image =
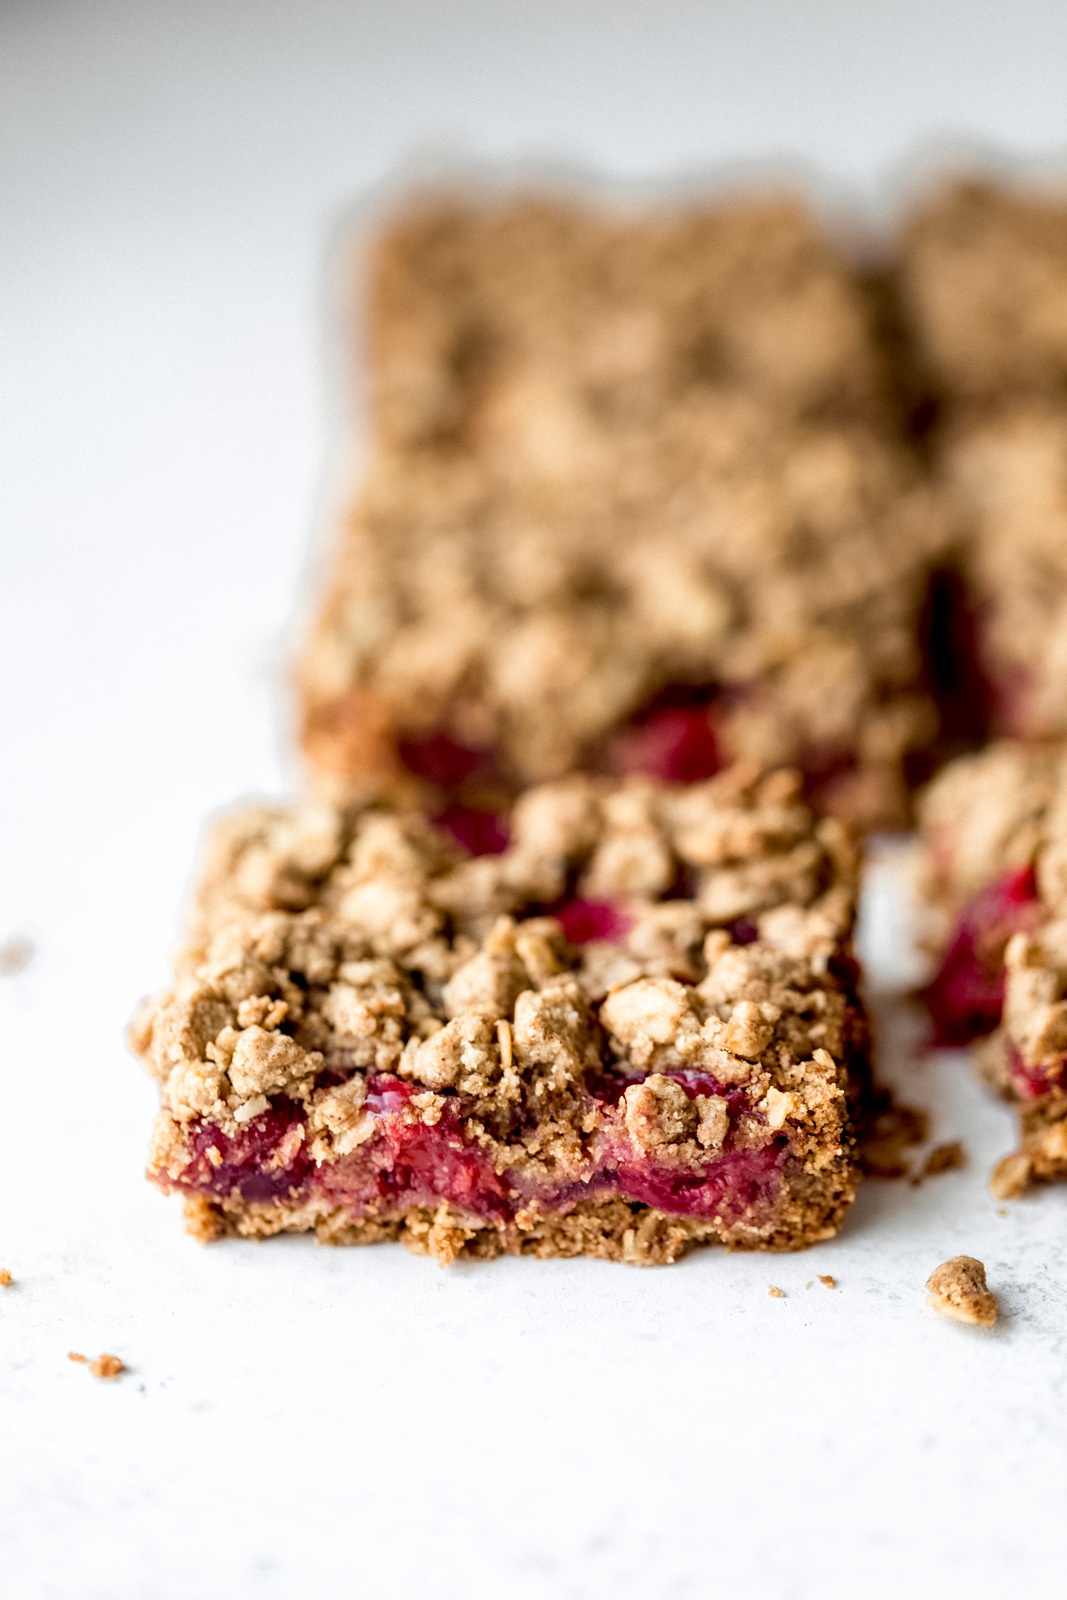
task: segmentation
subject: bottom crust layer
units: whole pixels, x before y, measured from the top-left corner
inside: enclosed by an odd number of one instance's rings
[[[187,1231],[203,1243],[229,1237],[262,1239],[282,1233],[313,1233],[320,1244],[361,1245],[397,1240],[416,1254],[433,1256],[443,1267],[460,1258],[486,1260],[505,1255],[526,1255],[541,1259],[587,1257],[635,1265],[669,1265],[697,1246],[718,1244],[729,1250],[794,1251],[834,1237],[855,1193],[855,1175],[841,1173],[831,1195],[824,1182],[812,1182],[810,1195],[794,1193],[771,1228],[721,1230],[707,1219],[687,1218],[619,1198],[581,1202],[567,1211],[505,1224],[474,1217],[443,1201],[436,1207],[414,1207],[391,1217],[353,1219],[345,1209],[314,1204],[254,1203],[189,1196],[184,1208]]]

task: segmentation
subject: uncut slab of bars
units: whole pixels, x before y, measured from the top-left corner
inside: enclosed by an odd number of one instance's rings
[[[940,967],[927,992],[939,1043],[957,1044],[981,1040],[975,1055],[980,1072],[998,1091],[1019,1105],[1020,1148],[997,1165],[992,1186],[1002,1198],[1020,1193],[1034,1181],[1067,1178],[1067,765],[1062,748],[1003,742],[951,764],[932,783],[920,803],[920,824],[926,851],[925,890],[936,919],[932,941],[940,953]]]
[[[371,774],[389,776],[432,808],[491,809],[525,785],[580,770],[696,781],[739,759],[798,766],[819,806],[869,827],[906,818],[908,779],[939,731],[921,640],[929,577],[949,534],[939,495],[919,482],[914,461],[895,428],[867,299],[850,267],[803,206],[788,198],[747,198],[699,208],[624,213],[559,199],[507,201],[436,196],[394,218],[372,250],[368,315],[370,458],[301,667],[303,744],[318,794],[344,799]]]
[[[132,1028],[134,1044],[159,1082],[162,1102],[149,1169],[159,1187],[185,1195],[190,1229],[203,1238],[309,1232],[338,1245],[396,1238],[444,1263],[464,1254],[590,1255],[639,1263],[671,1262],[694,1244],[789,1250],[833,1235],[857,1185],[855,1128],[868,1092],[867,1033],[851,950],[856,884],[855,853],[838,821],[816,821],[799,799],[796,775],[735,769],[697,786],[573,777],[527,790],[499,821],[492,853],[473,854],[418,813],[385,803],[242,809],[214,828],[172,990],[143,1007]]]

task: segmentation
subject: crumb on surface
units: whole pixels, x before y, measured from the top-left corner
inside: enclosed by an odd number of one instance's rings
[[[1003,1200],[1019,1198],[1031,1185],[1033,1177],[1033,1167],[1029,1156],[1020,1150],[1001,1159],[994,1168],[990,1181],[990,1189],[994,1199]]]
[[[886,1091],[887,1103],[871,1121],[861,1143],[861,1164],[864,1175],[889,1179],[909,1178],[911,1169],[902,1152],[924,1142],[929,1134],[929,1115],[921,1109],[898,1103]]]
[[[111,1380],[118,1378],[127,1368],[125,1363],[115,1355],[105,1352],[91,1360],[80,1352],[70,1351],[67,1358],[73,1362],[87,1365],[93,1377],[100,1379]]]
[[[927,1281],[927,1305],[944,1316],[972,1326],[990,1327],[997,1321],[998,1305],[996,1297],[988,1288],[984,1264],[974,1257],[958,1256],[940,1264]]]
[[[957,1140],[938,1144],[929,1152],[919,1172],[913,1177],[912,1182],[917,1185],[927,1178],[962,1168],[966,1165],[966,1154],[964,1144]]]
[[[96,1378],[109,1380],[118,1378],[121,1374],[127,1370],[125,1363],[114,1354],[103,1353],[89,1363],[90,1373]]]
[[[827,1274],[820,1274],[818,1281],[826,1287],[832,1289],[837,1288],[837,1282],[834,1276]]]
[[[0,975],[14,975],[24,970],[33,958],[34,947],[31,941],[24,937],[12,937],[0,944]]]
[[[786,1298],[785,1290],[775,1285],[771,1285],[769,1288],[769,1296],[776,1298]]]
[[[4,1268],[0,1270],[0,1287],[6,1288],[12,1286],[14,1282],[13,1276],[8,1269]]]

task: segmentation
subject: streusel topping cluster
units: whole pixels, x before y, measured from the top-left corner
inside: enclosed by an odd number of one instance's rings
[[[217,826],[175,988],[139,1015],[134,1042],[163,1085],[163,1142],[195,1118],[235,1131],[283,1099],[301,1103],[315,1161],[349,1153],[370,1133],[365,1107],[377,1073],[414,1084],[412,1112],[432,1125],[456,1096],[469,1133],[505,1166],[516,1158],[557,1171],[579,1159],[590,1084],[606,1074],[622,1075],[625,1124],[639,1149],[715,1151],[729,1127],[728,1092],[741,1089],[754,1141],[787,1127],[795,1147],[817,1163],[838,1153],[846,1118],[850,975],[834,971],[851,927],[855,874],[853,850],[836,822],[813,822],[787,773],[760,780],[736,773],[687,790],[575,778],[532,791],[514,808],[509,849],[498,855],[469,859],[419,815],[378,805],[245,810]],[[542,910],[570,896],[609,897],[625,931],[615,939],[568,946],[560,922]],[[669,1074],[689,1069],[715,1080],[723,1092],[687,1096]]]

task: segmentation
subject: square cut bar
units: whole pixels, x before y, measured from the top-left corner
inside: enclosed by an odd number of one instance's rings
[[[302,739],[320,794],[346,799],[370,772],[415,781],[429,805],[501,795],[577,769],[698,780],[736,759],[799,765],[822,806],[863,823],[897,823],[907,811],[906,773],[937,731],[920,639],[929,572],[947,537],[943,508],[892,431],[864,295],[846,264],[797,202],[751,198],[704,209],[630,216],[559,202],[430,202],[395,220],[376,247],[370,299],[370,458],[301,667]]]
[[[984,413],[948,416],[939,436],[939,464],[947,492],[953,497],[964,534],[962,572],[971,620],[963,631],[973,638],[974,676],[993,732],[1002,736],[1039,740],[1067,736],[1067,401],[1033,397],[1006,402]]]
[[[203,1238],[306,1232],[337,1244],[396,1238],[445,1262],[460,1254],[591,1255],[630,1262],[671,1262],[692,1245],[718,1241],[732,1248],[793,1249],[834,1235],[857,1185],[855,1125],[868,1099],[868,1038],[851,949],[856,883],[856,853],[839,821],[814,821],[788,771],[760,778],[736,769],[694,787],[574,777],[528,790],[500,823],[507,845],[475,857],[417,813],[382,804],[241,810],[215,827],[172,990],[142,1007],[130,1030],[135,1047],[160,1082],[162,1102],[148,1170],[159,1187],[185,1195],[190,1229]]]
[[[1018,1193],[1036,1179],[1067,1178],[1067,758],[1062,748],[1003,742],[948,766],[932,783],[920,801],[920,825],[925,846],[924,889],[933,911],[941,965],[927,992],[938,1043],[959,1044],[981,1038],[975,1061],[983,1077],[1020,1108],[1021,1146],[997,1166],[993,1189],[1002,1196]]]
[[[933,463],[961,529],[957,615],[952,626],[959,691],[971,694],[971,731],[1031,739],[1067,735],[1067,192],[986,181],[954,184],[937,193],[915,213],[903,231],[899,257],[900,306],[927,411],[936,421],[929,439]]]

